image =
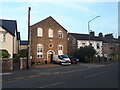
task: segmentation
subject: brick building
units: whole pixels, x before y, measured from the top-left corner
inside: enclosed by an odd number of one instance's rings
[[[62,54],[67,54],[67,30],[63,27],[55,20],[54,20],[51,16],[35,24],[30,27],[30,55],[32,58],[32,59],[35,63],[39,62],[41,63],[45,63],[46,59],[48,63],[52,62],[53,55]]]

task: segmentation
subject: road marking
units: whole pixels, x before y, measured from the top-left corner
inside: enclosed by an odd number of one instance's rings
[[[55,83],[53,84],[47,85],[40,87],[37,88],[44,88],[57,85],[65,83],[66,82],[57,82],[59,83]]]
[[[0,73],[0,75],[6,75],[11,74],[13,73]]]
[[[75,70],[63,72],[59,72],[62,73],[70,73],[80,71],[84,71],[90,69],[88,68],[84,68],[86,69]]]
[[[104,72],[97,73],[87,76],[84,77],[87,78],[92,77],[98,75],[105,73],[109,72],[108,71],[104,71]]]

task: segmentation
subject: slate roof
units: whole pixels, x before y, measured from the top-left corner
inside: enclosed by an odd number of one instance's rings
[[[61,27],[67,32],[67,30],[61,25],[51,16],[47,17],[47,18],[40,21],[30,26],[31,27],[35,25],[44,21],[48,19],[51,19],[57,23],[55,24],[57,24]]]
[[[72,33],[67,33],[71,35],[78,40],[89,40],[89,34],[84,34]],[[99,37],[90,35],[90,40],[98,41],[102,41],[103,40]]]
[[[109,38],[103,37],[103,42],[106,43],[119,43],[118,39],[114,38]]]
[[[0,26],[6,30],[12,35],[15,36],[15,30],[17,33],[17,24],[16,20],[6,20],[0,19]]]
[[[26,40],[21,40],[20,43],[20,45],[28,45],[28,41]]]

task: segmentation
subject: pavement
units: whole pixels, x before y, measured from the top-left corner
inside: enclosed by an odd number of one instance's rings
[[[2,82],[5,82],[14,80],[18,80],[22,79],[31,78],[43,76],[50,75],[52,72],[48,70],[54,68],[55,67],[59,67],[62,65],[54,64],[39,64],[41,65],[36,65],[31,68],[30,68],[27,70],[15,70],[7,72],[1,73],[0,72],[0,76],[2,76]]]
[[[39,64],[41,65],[36,65],[33,67],[27,70],[19,70],[7,72],[0,74],[1,77],[2,75],[2,82],[6,82],[14,80],[18,80],[22,79],[33,78],[45,76],[58,74],[61,73],[63,70],[64,72],[64,66],[63,66],[56,64]],[[94,66],[95,68],[95,65],[99,64],[102,65],[111,63],[109,62],[103,62],[105,63],[101,62],[99,63],[90,63],[86,64],[82,63],[78,63],[80,66],[81,64],[81,69],[85,68],[89,66]],[[71,65],[67,67],[77,66],[78,65]],[[59,70],[58,72],[59,68],[61,68],[61,72]]]

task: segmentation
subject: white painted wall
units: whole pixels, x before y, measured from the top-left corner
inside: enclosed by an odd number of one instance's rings
[[[17,37],[17,33],[15,31],[14,43],[14,54],[17,54],[18,52],[18,44]]]
[[[11,34],[7,32],[6,34],[5,36],[6,40],[3,42],[4,41],[0,41],[0,49],[5,49],[9,52],[10,56],[11,59],[13,56],[13,38],[14,38]],[[0,37],[1,37],[3,33],[1,31],[2,31],[6,32],[6,30],[5,30],[1,27],[0,26]]]
[[[103,56],[102,53],[102,41],[94,41],[90,40],[90,43],[92,43],[92,45],[98,54],[98,55]],[[86,47],[87,46],[89,45],[89,40],[77,40],[77,46],[78,48],[83,47],[85,47],[81,44],[84,43],[85,43]],[[100,45],[100,47],[101,48],[97,49],[97,43],[101,44]]]

